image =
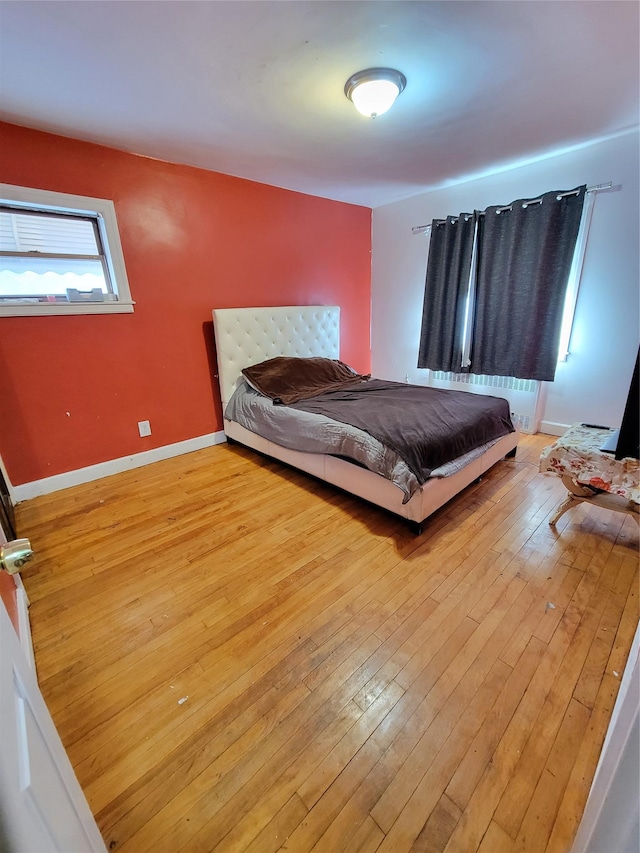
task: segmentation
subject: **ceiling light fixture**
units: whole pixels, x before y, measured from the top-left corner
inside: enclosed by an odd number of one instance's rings
[[[397,97],[404,89],[406,85],[406,78],[401,72],[388,68],[371,68],[356,73],[347,80],[344,89],[346,97],[350,99],[361,114],[373,118],[388,111],[395,101]]]

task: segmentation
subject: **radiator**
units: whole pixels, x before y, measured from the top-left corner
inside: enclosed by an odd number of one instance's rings
[[[541,421],[544,404],[544,384],[536,380],[520,379],[509,377],[462,374],[440,371],[429,371],[428,383],[432,387],[465,391],[502,397],[509,401],[512,419],[522,432],[532,434],[537,432]]]

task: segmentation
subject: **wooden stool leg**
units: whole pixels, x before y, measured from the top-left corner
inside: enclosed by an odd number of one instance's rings
[[[580,503],[582,499],[569,492],[567,496],[558,506],[549,520],[549,525],[555,525],[558,520],[563,514],[574,506]]]

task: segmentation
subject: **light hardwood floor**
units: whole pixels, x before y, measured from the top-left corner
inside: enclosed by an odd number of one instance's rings
[[[516,459],[504,461],[434,516],[420,538],[387,514],[242,448],[221,445],[18,505],[19,532],[30,537],[38,557],[23,577],[29,595],[37,666],[43,693],[109,849],[134,853],[176,851],[379,851],[437,853],[568,852],[581,815],[638,619],[638,529],[633,518],[582,504],[562,517],[555,531],[546,521],[565,491],[557,477],[536,472],[539,453],[552,437],[523,437]]]

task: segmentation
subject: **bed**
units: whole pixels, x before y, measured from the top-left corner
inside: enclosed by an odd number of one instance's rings
[[[340,359],[340,309],[336,306],[287,306],[271,308],[237,308],[212,310],[220,387],[224,418],[224,430],[227,438],[305,472],[405,519],[416,533],[420,533],[424,520],[505,457],[515,455],[519,434],[516,430],[435,471],[425,483],[420,486],[404,480],[403,462],[382,448],[378,453],[386,467],[383,474],[367,469],[367,462],[354,453],[352,459],[345,458],[343,453],[302,451],[283,444],[294,444],[290,422],[268,437],[244,426],[229,414],[238,398],[248,399],[252,392],[241,372],[244,368],[281,356]],[[354,446],[360,447],[370,440],[365,434],[357,436]],[[277,406],[282,416],[291,418],[289,406]],[[315,416],[299,413],[307,420]]]

